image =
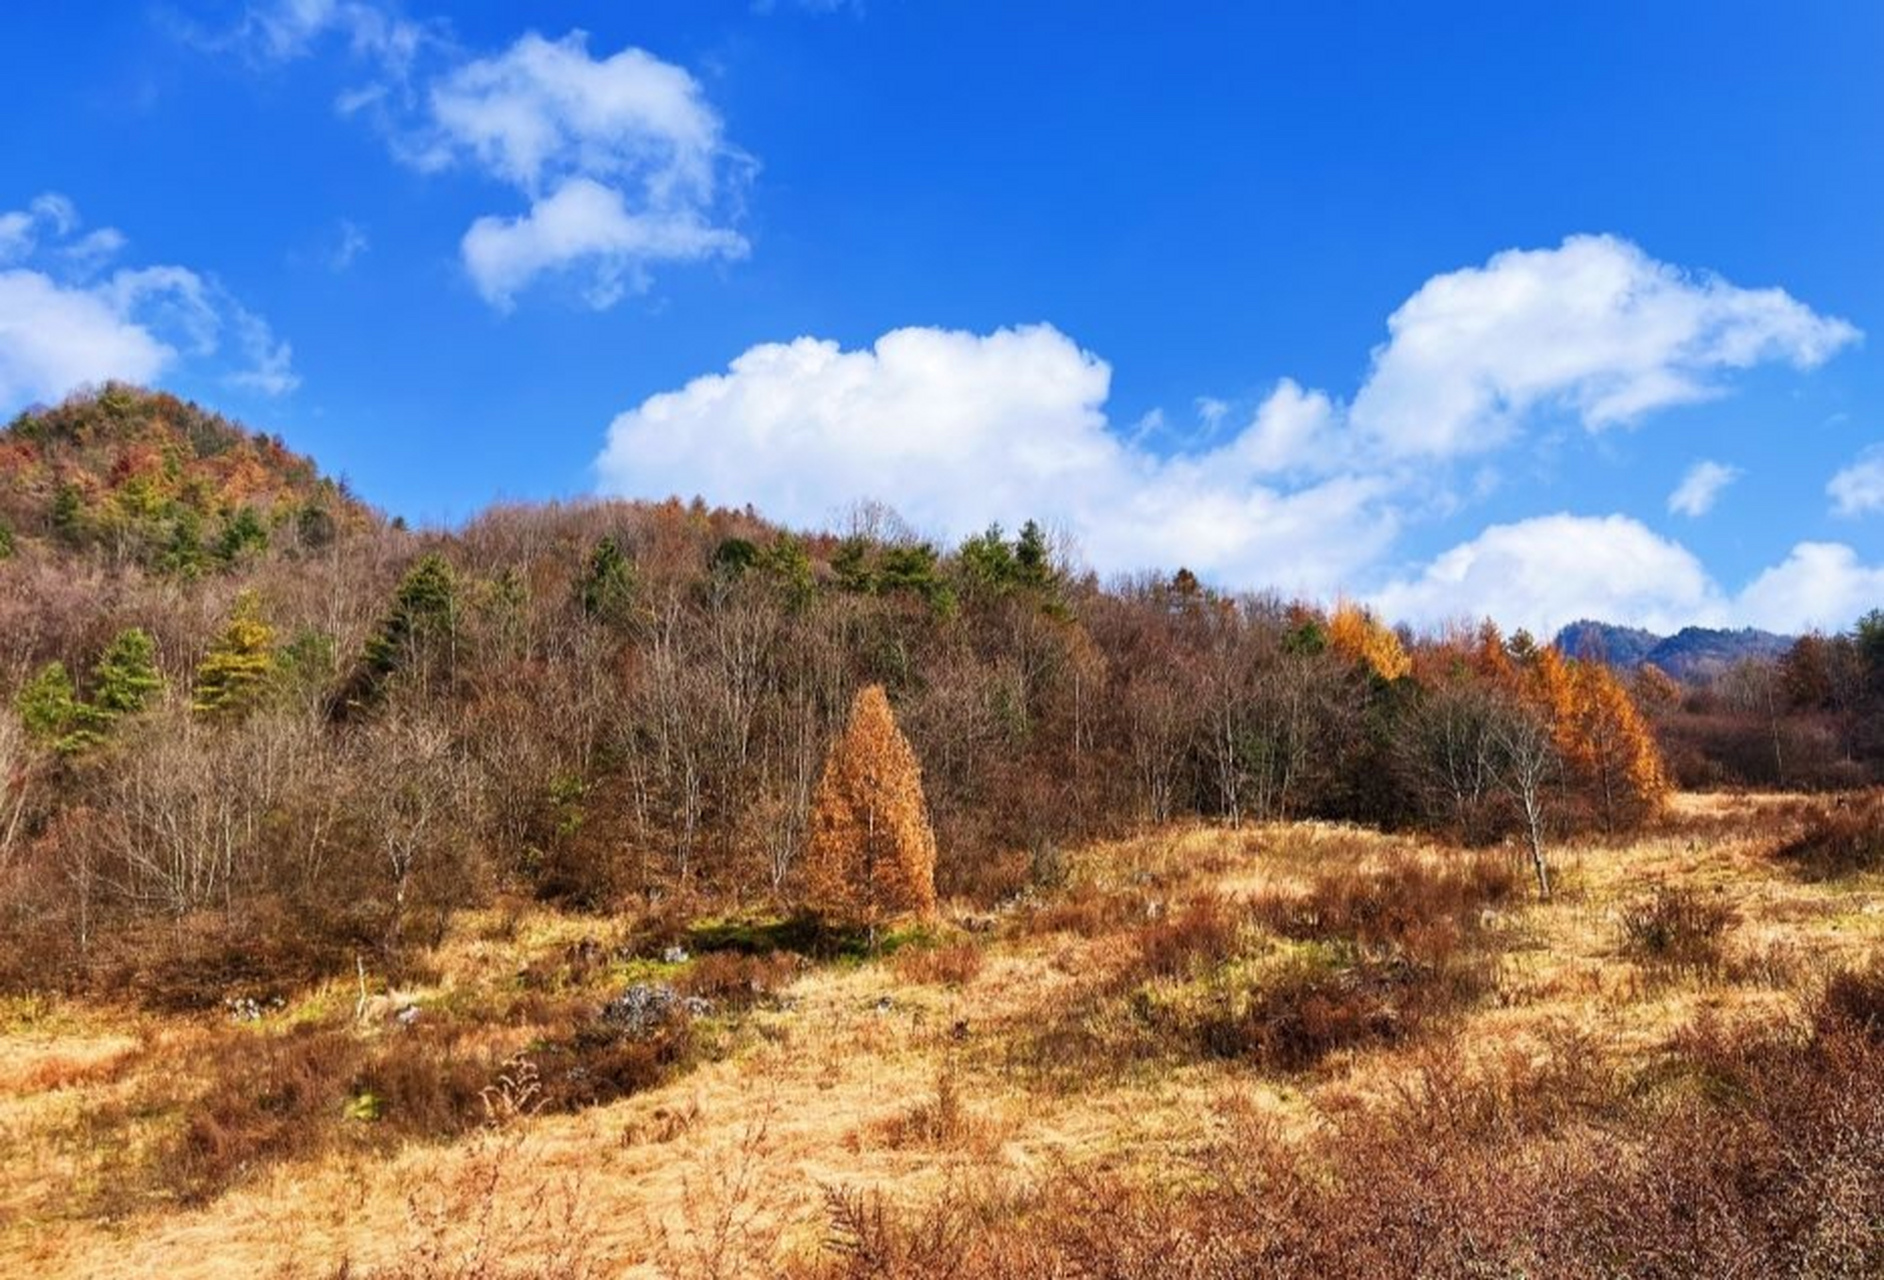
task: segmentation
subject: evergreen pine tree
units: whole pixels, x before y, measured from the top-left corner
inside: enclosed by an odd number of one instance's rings
[[[94,669],[94,704],[99,712],[110,717],[135,714],[143,710],[164,685],[155,663],[155,646],[152,637],[139,627],[120,631],[102,654]]]
[[[632,614],[637,585],[633,566],[612,536],[604,536],[595,545],[579,589],[579,603],[585,615],[613,626],[628,621]]]
[[[50,516],[53,534],[71,545],[82,541],[85,530],[85,515],[83,497],[77,485],[69,481],[60,483],[56,490]]]
[[[265,550],[269,540],[267,531],[253,508],[245,505],[233,515],[226,517],[216,543],[215,555],[223,565],[232,565],[250,553]]]
[[[1021,582],[1029,586],[1045,586],[1051,582],[1053,575],[1045,533],[1036,521],[1028,520],[1023,526],[1014,549],[1016,574]]]
[[[64,753],[73,753],[99,742],[98,715],[94,709],[79,701],[73,681],[62,662],[54,661],[45,665],[22,688],[16,698],[15,709],[24,728],[35,741]]]
[[[199,715],[227,718],[240,717],[255,706],[267,689],[275,672],[274,629],[261,619],[258,597],[251,591],[244,591],[237,597],[232,616],[197,669],[191,709]]]
[[[389,611],[368,641],[358,665],[328,704],[328,717],[340,720],[380,700],[390,679],[399,672],[424,663],[455,638],[457,619],[457,590],[450,564],[434,552],[422,556],[404,578]]]

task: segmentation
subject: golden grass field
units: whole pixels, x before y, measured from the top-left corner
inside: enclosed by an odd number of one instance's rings
[[[1034,903],[979,916],[945,906],[937,938],[878,960],[809,966],[746,1011],[705,1018],[689,1061],[647,1092],[573,1112],[534,1111],[526,1079],[493,1096],[495,1120],[450,1139],[384,1141],[376,1119],[331,1108],[316,1119],[333,1133],[312,1148],[240,1166],[209,1195],[177,1195],[160,1159],[240,1038],[282,1036],[311,1021],[398,1049],[398,1007],[467,1023],[450,1052],[495,1063],[530,1049],[542,1030],[506,1005],[522,973],[589,939],[611,947],[628,923],[515,908],[460,918],[433,963],[435,984],[361,997],[352,979],[306,994],[253,1023],[16,997],[0,1013],[0,1275],[169,1277],[562,1274],[641,1276],[761,1275],[817,1253],[828,1232],[827,1195],[835,1188],[877,1189],[896,1204],[920,1204],[955,1188],[984,1206],[1024,1202],[1033,1187],[1070,1169],[1114,1173],[1153,1187],[1183,1185],[1199,1153],[1258,1117],[1292,1141],[1315,1143],[1330,1118],[1394,1093],[1436,1045],[1469,1060],[1576,1052],[1622,1073],[1648,1070],[1678,1031],[1706,1013],[1728,1023],[1784,1018],[1827,972],[1884,955],[1884,879],[1873,875],[1812,884],[1772,859],[1792,812],[1782,797],[1682,795],[1657,829],[1626,842],[1585,841],[1556,849],[1559,895],[1540,905],[1528,889],[1481,920],[1491,989],[1404,1040],[1339,1049],[1304,1070],[1282,1071],[1219,1058],[1123,1054],[1101,1070],[1087,1057],[1056,1064],[1047,1031],[1083,1008],[1085,1044],[1109,1045],[1116,1006],[1085,999],[1129,959],[1128,930],[1206,891],[1232,899],[1297,892],[1319,870],[1461,856],[1421,841],[1322,824],[1170,829],[1076,851],[1067,884]],[[1669,969],[1630,955],[1619,920],[1622,910],[1669,885],[1686,887],[1732,911],[1717,965]],[[559,999],[598,1004],[623,982],[622,967],[572,975]],[[1277,964],[1294,944],[1272,937],[1252,943],[1246,965]]]

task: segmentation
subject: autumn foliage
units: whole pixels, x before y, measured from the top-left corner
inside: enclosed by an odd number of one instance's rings
[[[1383,680],[1392,681],[1410,674],[1412,664],[1398,636],[1366,609],[1350,602],[1342,602],[1333,611],[1327,626],[1328,643],[1334,650],[1358,665],[1363,665]]]
[[[808,904],[827,918],[873,927],[902,914],[929,916],[935,909],[934,872],[936,849],[915,754],[898,727],[883,687],[871,684],[856,694],[846,728],[832,747],[813,798],[810,836],[804,861]]]
[[[1611,829],[1627,826],[1659,808],[1671,789],[1657,745],[1637,705],[1609,667],[1600,663],[1566,659],[1552,647],[1538,651],[1527,672],[1527,692],[1549,716],[1557,749],[1567,771],[1580,785],[1600,824]]]

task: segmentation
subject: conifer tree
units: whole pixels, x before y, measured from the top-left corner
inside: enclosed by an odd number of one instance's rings
[[[155,645],[151,636],[141,628],[131,628],[119,633],[102,654],[94,669],[94,705],[99,712],[108,717],[136,714],[144,709],[153,697],[161,691],[163,683],[155,664]]]
[[[28,735],[41,744],[67,754],[78,752],[100,741],[97,711],[78,700],[75,686],[64,664],[56,660],[43,666],[22,688],[16,698],[15,709]]]
[[[56,489],[50,515],[52,529],[55,535],[69,544],[76,545],[83,540],[85,532],[85,512],[83,496],[78,486],[68,481],[60,484]]]
[[[250,590],[237,596],[232,616],[197,669],[191,709],[199,715],[235,719],[253,708],[268,688],[275,670],[274,631],[261,617],[258,597]]]
[[[1029,520],[1024,523],[1014,549],[1014,561],[1016,576],[1024,585],[1037,587],[1046,585],[1051,581],[1053,574],[1045,532],[1036,521]]]
[[[579,603],[584,613],[601,622],[618,625],[629,620],[632,615],[637,586],[633,565],[624,554],[613,536],[604,536],[595,545],[579,590]]]
[[[395,673],[425,663],[440,648],[455,640],[458,614],[456,582],[449,564],[435,552],[422,556],[403,579],[389,611],[368,640],[358,666],[328,704],[328,717],[340,721],[380,700]]]
[[[827,918],[868,927],[873,941],[879,925],[900,915],[930,916],[935,910],[934,871],[936,847],[927,812],[918,760],[899,728],[882,686],[870,685],[856,694],[846,728],[831,748],[813,798],[805,871],[808,904]]]

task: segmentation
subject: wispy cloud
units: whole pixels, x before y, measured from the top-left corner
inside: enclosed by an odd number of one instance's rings
[[[1827,494],[1833,499],[1833,513],[1843,517],[1854,517],[1884,510],[1884,445],[1874,445],[1863,452],[1853,463],[1837,472],[1827,484]]]
[[[126,246],[126,237],[111,227],[82,233],[79,212],[68,198],[50,193],[34,199],[24,209],[0,214],[0,406],[15,408],[30,401],[55,399],[82,385],[116,378],[149,383],[186,360],[213,370],[227,384],[275,397],[297,387],[290,344],[276,339],[265,320],[242,306],[213,278],[174,264],[119,268],[99,274]]]
[[[1667,508],[1672,513],[1697,518],[1707,514],[1714,506],[1722,492],[1743,474],[1740,469],[1711,460],[1702,460],[1690,467],[1667,500]]]

